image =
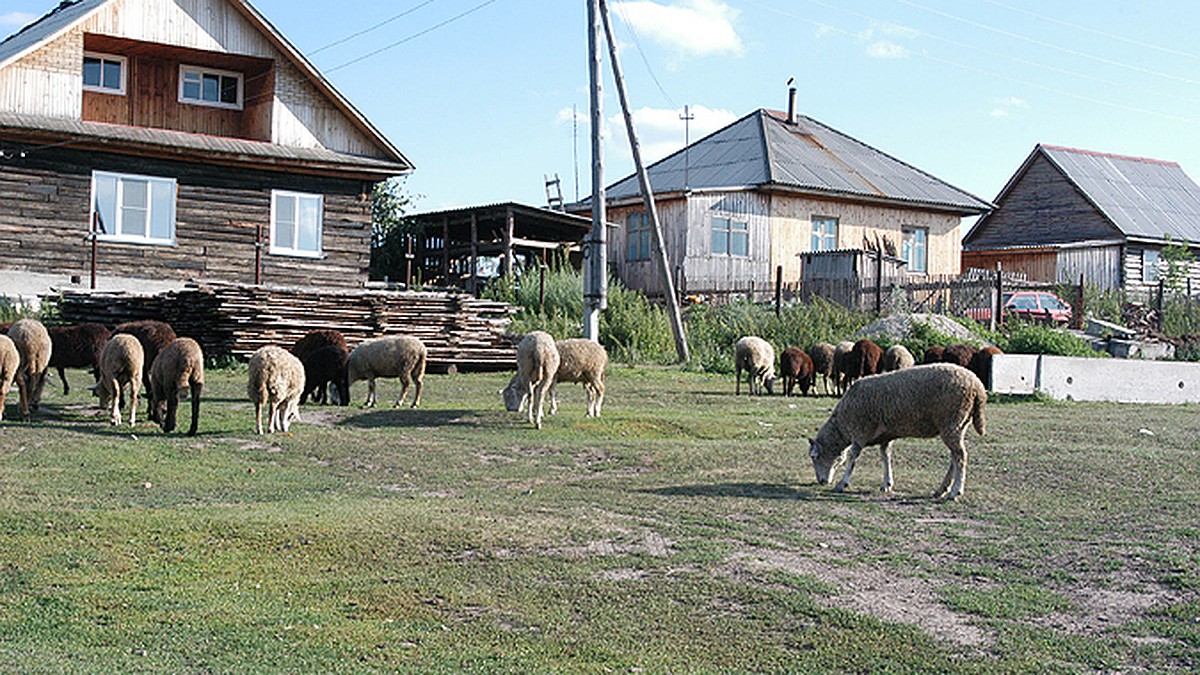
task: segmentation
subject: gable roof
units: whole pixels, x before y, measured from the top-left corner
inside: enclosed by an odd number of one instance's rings
[[[378,145],[396,166],[396,173],[410,173],[416,166],[347,99],[320,72],[297,48],[246,0],[212,0],[228,2],[253,25],[320,91],[346,116],[351,123]],[[0,68],[3,68],[73,28],[111,0],[62,0],[59,5],[42,17],[0,42]]]
[[[796,124],[788,124],[785,113],[760,109],[646,168],[655,194],[700,190],[761,189],[799,192],[817,195],[885,202],[947,210],[965,215],[983,213],[993,208],[991,204],[811,118],[798,115]],[[608,187],[606,196],[613,201],[641,195],[636,173]]]
[[[1200,187],[1188,177],[1179,164],[1174,162],[1091,151],[1052,145],[1038,144],[1010,179],[995,200],[1001,209],[990,215],[1000,214],[1007,196],[1017,187],[1038,158],[1048,161],[1100,216],[1127,238],[1161,240],[1168,237],[1200,244]],[[985,228],[990,216],[983,216],[963,239],[969,242]]]

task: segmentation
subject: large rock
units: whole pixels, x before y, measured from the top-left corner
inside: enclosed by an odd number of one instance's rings
[[[968,329],[951,319],[942,315],[917,313],[918,314],[897,314],[882,318],[862,328],[855,334],[855,338],[867,337],[877,341],[883,339],[890,342],[897,342],[908,338],[914,325],[923,324],[938,332],[948,336],[955,341],[973,343],[979,342]]]

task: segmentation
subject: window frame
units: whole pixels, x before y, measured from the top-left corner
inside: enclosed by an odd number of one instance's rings
[[[87,59],[99,59],[101,66],[101,77],[99,85],[92,85],[85,82],[81,85],[84,91],[113,95],[125,96],[127,92],[128,68],[128,58],[120,55],[97,52],[85,51],[81,65],[85,64]],[[103,86],[104,79],[103,74],[105,62],[116,63],[120,66],[120,86],[115,89]],[[84,75],[81,71],[81,82]]]
[[[713,256],[721,255],[733,257],[750,257],[749,221],[736,219],[735,217],[714,215],[711,220],[710,231],[710,245]],[[742,241],[745,250],[739,252],[734,250],[735,241]],[[717,242],[719,237],[723,239],[722,250],[718,250]],[[719,226],[721,222],[725,223]]]
[[[115,179],[112,231],[95,231],[98,241],[163,246],[176,246],[176,240],[178,197],[178,179],[165,177],[97,170],[93,170],[91,178],[91,191],[89,221],[89,232],[94,226],[92,220],[100,209],[97,203],[99,196],[97,192],[98,179]],[[140,180],[146,183],[145,218],[145,227],[141,235],[127,233],[124,221],[126,213],[135,208],[142,208],[125,203],[125,184]],[[170,197],[167,207],[169,214],[167,218],[169,233],[167,237],[153,237],[154,225],[154,218],[157,214],[154,185],[167,189]],[[111,226],[102,222],[107,230]]]
[[[651,225],[649,215],[643,211],[629,214],[626,218],[626,254],[625,258],[627,262],[639,262],[651,260],[653,243],[651,237]]]
[[[915,226],[902,226],[901,258],[907,262],[906,271],[915,274],[928,274],[929,263],[929,229]],[[920,266],[915,266],[911,255],[916,247],[914,235],[921,234],[919,247],[920,259]]]
[[[245,77],[243,73],[202,66],[187,64],[180,64],[178,74],[179,79],[177,97],[179,103],[212,107],[234,110],[244,110],[244,101]],[[237,79],[237,99],[235,103],[220,102],[221,79],[218,79],[218,101],[211,101],[203,98],[203,82],[206,75],[216,76],[220,78],[231,77]],[[191,98],[185,96],[186,75],[195,74],[200,76],[200,98]]]
[[[1143,283],[1150,284],[1157,284],[1163,276],[1163,271],[1161,265],[1161,251],[1147,248],[1142,250],[1142,271]]]
[[[324,216],[324,195],[319,193],[308,193],[289,190],[273,189],[271,193],[270,206],[269,243],[268,252],[273,255],[319,259],[324,257],[323,244]],[[316,250],[298,248],[301,230],[300,226],[300,203],[301,199],[313,199],[317,200],[316,241]],[[296,200],[294,209],[295,217],[292,240],[287,247],[278,242],[278,200],[282,197]]]
[[[810,247],[813,252],[831,251],[838,250],[838,236],[841,223],[837,217],[812,215],[810,219]],[[818,224],[824,226],[832,223],[833,229],[832,233],[823,230],[818,232]]]

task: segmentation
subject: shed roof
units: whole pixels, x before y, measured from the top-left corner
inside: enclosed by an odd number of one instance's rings
[[[480,240],[500,239],[509,215],[513,215],[514,233],[517,245],[536,246],[540,244],[578,244],[592,229],[591,219],[555,210],[512,202],[505,202],[414,214],[408,216],[411,220],[430,228],[435,232],[444,225],[448,228],[451,240],[471,241],[471,225],[473,220]]]
[[[993,205],[805,115],[797,117],[796,125],[788,123],[785,113],[760,109],[646,168],[655,194],[699,190],[750,188],[799,192],[854,199],[900,203],[909,206],[947,210],[965,215],[985,213]],[[613,201],[641,195],[636,173],[608,187],[606,196]]]

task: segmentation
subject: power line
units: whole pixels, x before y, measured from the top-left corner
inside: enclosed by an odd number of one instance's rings
[[[426,0],[412,8],[381,21],[369,27],[315,49],[308,52],[310,56],[358,37],[373,31],[416,11],[419,9],[435,2],[437,0]]]
[[[641,44],[638,34],[633,25],[625,14],[622,3],[614,3],[618,14],[621,16],[622,23],[632,37],[633,42],[645,66],[648,73],[660,92],[672,108],[678,108],[671,96],[667,92],[656,75]]]
[[[484,0],[486,1],[428,28],[408,36],[402,39],[333,67],[325,70],[326,73],[333,72],[357,63],[404,44],[465,17],[497,1],[498,0]]]

